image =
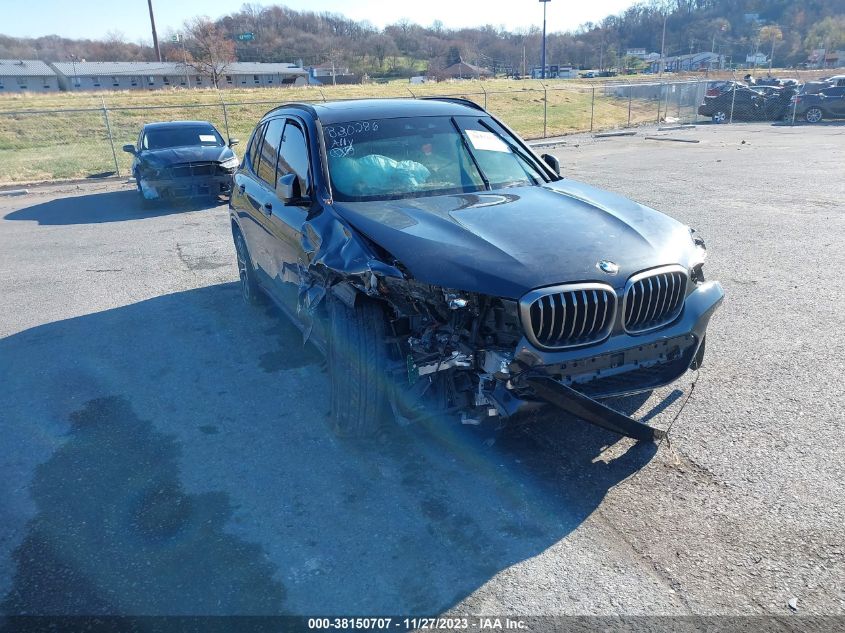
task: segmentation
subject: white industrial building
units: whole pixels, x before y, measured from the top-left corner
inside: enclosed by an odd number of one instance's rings
[[[711,52],[700,52],[663,58],[663,66],[662,70],[670,72],[679,72],[690,71],[723,69],[725,65],[725,56]],[[660,72],[661,60],[659,57],[650,62],[651,72]]]
[[[50,64],[59,74],[62,90],[79,91],[149,89],[173,87],[209,86],[208,80],[199,77],[193,68],[182,63],[170,62],[103,62],[69,61]]]
[[[201,88],[213,86],[211,77],[197,71],[193,66],[178,62],[110,62],[64,61],[44,65],[52,73],[58,89],[72,91],[129,90],[150,90],[168,88]],[[222,68],[218,82],[218,88],[268,87],[294,84],[299,85],[307,83],[308,75],[304,69],[290,63],[262,63],[234,62]]]
[[[219,88],[232,87],[253,87],[260,86],[269,87],[283,85],[304,85],[308,83],[308,72],[294,64],[284,63],[235,62],[225,67],[219,82]]]
[[[29,92],[54,92],[60,90],[59,78],[54,70],[44,62],[39,60],[28,60],[0,59],[0,93]]]

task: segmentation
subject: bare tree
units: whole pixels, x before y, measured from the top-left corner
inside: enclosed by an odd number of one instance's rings
[[[206,17],[198,17],[185,23],[186,39],[186,45],[190,55],[188,62],[197,72],[210,78],[213,85],[219,88],[219,81],[227,69],[236,59],[234,42],[226,37],[224,33],[217,28],[216,24]]]
[[[395,41],[389,35],[379,34],[371,37],[367,42],[375,58],[378,62],[379,69],[383,68],[384,60],[386,56],[395,54],[398,50]]]

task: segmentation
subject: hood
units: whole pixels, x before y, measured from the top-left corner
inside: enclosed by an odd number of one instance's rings
[[[695,249],[687,227],[667,216],[622,197],[569,179],[541,186],[521,187],[479,193],[373,202],[335,203],[334,209],[345,220],[401,262],[418,281],[456,289],[515,299],[532,289],[565,282],[600,281],[621,289],[631,274],[655,266],[677,263],[689,267]],[[620,266],[617,275],[608,275],[596,267],[600,260],[609,260]]]
[[[191,162],[222,162],[234,156],[232,149],[227,146],[188,146],[153,150],[144,150],[138,156],[141,161],[160,167],[165,167],[175,164]]]

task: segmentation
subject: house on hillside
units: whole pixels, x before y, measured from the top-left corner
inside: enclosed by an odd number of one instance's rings
[[[807,68],[836,68],[845,65],[845,50],[836,50],[814,49],[808,57],[806,64]]]
[[[556,78],[566,79],[577,78],[579,72],[574,67],[570,66],[546,65],[545,79],[558,79]],[[544,76],[542,67],[536,66],[531,69],[530,75],[532,79],[542,79]]]
[[[438,80],[455,79],[478,79],[489,78],[493,76],[491,72],[487,69],[461,61],[434,73]]]
[[[660,54],[656,52],[649,52],[644,48],[630,48],[626,50],[625,58],[635,58],[643,62],[648,65],[655,61],[659,60]]]
[[[308,68],[309,83],[318,85],[347,84],[355,83],[355,74],[350,72],[348,68],[331,62],[327,62],[322,64]]]
[[[54,92],[59,90],[58,76],[52,68],[42,61],[38,60],[28,60],[0,59],[0,93],[25,92]]]
[[[746,55],[745,64],[746,67],[750,68],[758,66],[764,66],[768,64],[768,58],[765,54],[761,52],[757,52],[757,53]]]
[[[59,75],[59,84],[62,90],[77,91],[158,89],[172,87],[199,87],[211,85],[207,78],[198,75],[195,69],[180,62],[97,62],[77,61],[75,62],[55,62],[50,65]]]

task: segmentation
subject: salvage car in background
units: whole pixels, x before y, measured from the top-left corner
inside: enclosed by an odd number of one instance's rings
[[[845,79],[842,79],[842,85],[836,85],[834,82],[812,94],[802,92],[792,97],[791,104],[788,114],[789,118],[801,119],[811,123],[816,123],[829,118],[845,118]]]
[[[717,94],[706,94],[698,110],[699,115],[710,117],[713,122],[719,124],[734,120],[749,121],[764,121],[779,120],[785,116],[789,108],[791,98],[797,90],[794,86],[756,86],[750,87],[735,83],[725,85],[725,89]]]
[[[746,85],[740,82],[734,81],[712,81],[707,84],[706,88],[705,95],[714,97],[720,95],[725,92],[730,90],[735,87],[746,87]]]
[[[148,123],[142,128],[136,145],[123,145],[123,151],[133,154],[132,171],[139,193],[144,201],[179,198],[204,197],[214,197],[230,194],[233,175],[240,161],[231,148],[238,143],[237,139],[229,139],[228,143],[211,123],[204,121],[175,121]]]
[[[703,361],[706,327],[724,294],[719,283],[703,279],[704,243],[685,225],[625,198],[559,176],[558,160],[551,156],[536,157],[523,141],[475,103],[455,99],[371,100],[281,106],[265,115],[253,132],[230,199],[230,216],[243,295],[249,302],[266,292],[328,357],[333,425],[339,434],[365,436],[375,432],[387,413],[402,421],[458,416],[469,425],[507,417],[551,403],[596,424],[639,439],[655,439],[660,432],[600,404],[594,397],[646,391],[673,381]]]

